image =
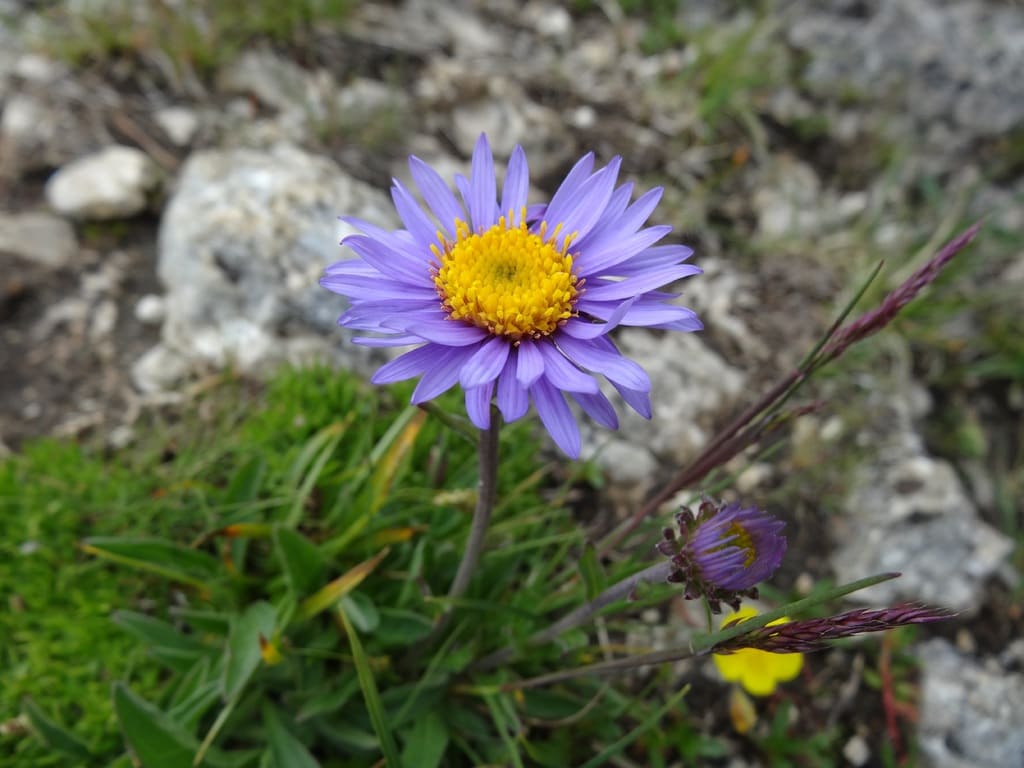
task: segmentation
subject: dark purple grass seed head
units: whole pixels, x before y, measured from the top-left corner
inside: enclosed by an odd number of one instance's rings
[[[951,618],[954,614],[948,610],[916,604],[905,604],[879,609],[855,609],[830,617],[791,621],[786,623],[765,626],[726,641],[713,648],[712,653],[729,653],[748,648],[774,653],[803,653],[822,649],[828,642],[861,634],[884,631],[906,625],[931,623]]]
[[[737,609],[743,596],[757,598],[756,585],[770,577],[779,566],[786,550],[786,540],[782,533],[784,522],[756,507],[744,507],[739,503],[720,505],[705,499],[695,512],[685,506],[676,516],[679,538],[674,529],[665,529],[663,541],[658,544],[659,551],[671,559],[674,569],[668,580],[686,585],[685,598],[692,599],[703,596],[708,599],[713,611],[719,612],[721,601]]]

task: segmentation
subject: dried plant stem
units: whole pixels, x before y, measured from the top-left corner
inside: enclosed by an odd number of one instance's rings
[[[781,407],[816,370],[841,356],[848,347],[872,335],[887,326],[905,306],[933,281],[952,258],[971,242],[980,228],[980,222],[970,227],[947,243],[921,268],[885,297],[878,307],[865,313],[851,323],[841,325],[881,268],[876,268],[843,310],[835,322],[795,370],[785,375],[770,390],[723,429],[694,461],[681,469],[651,498],[621,525],[606,536],[597,547],[598,556],[604,556],[619,544],[662,504],[680,490],[694,485],[759,439],[772,428]]]
[[[592,619],[601,611],[612,604],[629,598],[636,588],[643,583],[664,582],[672,571],[672,563],[668,560],[663,560],[620,581],[610,587],[593,599],[567,614],[546,628],[531,635],[525,643],[529,646],[539,645],[552,641],[564,632],[586,623]],[[511,660],[516,656],[516,648],[506,647],[475,662],[470,668],[476,672],[494,668]]]

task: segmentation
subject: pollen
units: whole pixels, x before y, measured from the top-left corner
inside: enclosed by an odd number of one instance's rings
[[[568,235],[558,246],[560,225],[548,237],[547,224],[542,222],[536,233],[526,226],[524,211],[519,225],[508,225],[512,217],[501,217],[497,224],[480,233],[473,233],[465,222],[457,221],[455,241],[440,238],[440,245],[431,246],[437,261],[433,280],[444,308],[450,318],[470,323],[494,335],[517,341],[526,338],[541,338],[549,335],[576,313],[575,306],[583,284],[573,271],[573,257],[569,250],[573,237]]]
[[[723,537],[728,543],[714,548],[711,552],[717,552],[728,547],[735,547],[743,552],[743,568],[750,568],[758,558],[758,549],[754,545],[754,540],[749,531],[737,522],[732,522],[726,530]]]

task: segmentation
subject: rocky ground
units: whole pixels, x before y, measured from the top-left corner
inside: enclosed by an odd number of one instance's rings
[[[284,361],[323,359],[367,373],[381,360],[347,343],[335,324],[340,300],[316,285],[321,270],[341,256],[342,212],[384,225],[397,223],[386,190],[391,175],[406,179],[405,155],[414,152],[446,175],[465,169],[477,134],[485,130],[500,156],[523,144],[539,197],[585,151],[624,156],[623,169],[641,186],[666,185],[660,213],[696,251],[706,276],[687,282],[684,297],[708,326],[700,336],[622,332],[620,346],[649,370],[655,383],[655,420],[625,419],[620,433],[585,436],[622,504],[639,498],[665,470],[691,457],[719,424],[803,355],[878,257],[889,259],[888,282],[904,277],[963,222],[986,215],[986,227],[948,291],[973,297],[947,318],[925,314],[819,385],[818,395],[835,403],[796,425],[789,448],[770,461],[757,461],[736,482],[743,494],[786,504],[796,547],[791,577],[833,575],[841,581],[895,568],[906,575],[865,595],[873,602],[909,599],[948,605],[961,613],[956,625],[921,643],[920,753],[935,766],[1019,766],[1024,760],[1024,649],[1013,553],[1020,550],[1022,356],[998,376],[975,373],[1019,338],[1024,218],[1024,7],[982,0],[797,0],[761,4],[697,1],[672,4],[507,2],[499,0],[376,2],[360,4],[334,25],[308,25],[284,40],[259,36],[216,59],[178,58],[174,40],[129,35],[129,44],[82,31],[105,5],[107,22],[147,31],[162,23],[161,2],[0,2],[0,224],[0,451],[40,434],[97,435],[117,445],[130,443],[139,411],[181,398],[202,373],[230,366],[257,377]],[[864,729],[845,760],[856,766],[877,762],[874,734]],[[991,450],[957,451],[940,433],[965,425]]]

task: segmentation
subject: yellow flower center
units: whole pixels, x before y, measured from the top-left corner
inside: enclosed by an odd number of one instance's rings
[[[546,223],[542,222],[538,233],[531,232],[525,224],[525,211],[518,226],[508,226],[505,216],[484,232],[474,234],[464,221],[456,221],[456,238],[453,243],[441,237],[441,247],[431,246],[438,261],[434,278],[436,289],[450,318],[468,322],[495,335],[518,341],[524,337],[539,338],[549,335],[575,313],[575,304],[582,285],[573,271],[573,257],[568,251],[572,236],[566,237],[560,249],[557,244],[560,226],[548,238]]]
[[[718,551],[728,546],[734,546],[743,550],[745,554],[744,561],[744,568],[748,568],[755,563],[757,553],[752,538],[745,528],[734,522],[729,527],[726,532],[726,535],[735,537],[727,544],[716,547],[712,551]]]

